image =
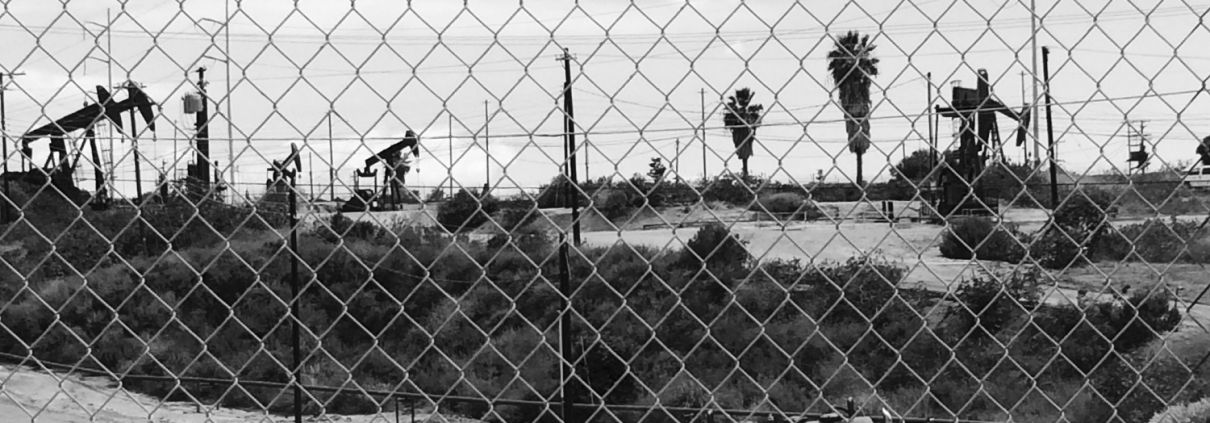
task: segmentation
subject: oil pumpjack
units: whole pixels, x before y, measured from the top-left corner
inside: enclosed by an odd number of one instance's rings
[[[21,138],[21,153],[30,165],[30,169],[24,169],[16,175],[5,175],[6,178],[15,178],[34,185],[51,184],[74,201],[83,201],[84,194],[75,185],[73,177],[84,150],[84,143],[88,144],[94,169],[95,190],[90,201],[91,206],[98,209],[108,207],[109,197],[106,186],[107,176],[102,168],[100,155],[96,141],[95,126],[106,119],[121,132],[123,127],[121,116],[123,112],[137,109],[149,129],[155,131],[154,112],[151,107],[155,104],[134,82],[124,86],[128,94],[126,100],[117,102],[103,86],[96,86],[98,102],[90,104],[53,122],[25,133]],[[42,138],[50,139],[49,153],[42,167],[38,168],[33,160],[32,144]],[[69,157],[67,145],[69,134],[82,129],[84,133],[74,157]]]
[[[403,139],[364,160],[364,168],[354,170],[354,194],[341,208],[342,211],[363,211],[396,210],[403,202],[406,191],[405,176],[411,168],[410,152],[411,157],[419,157],[420,150],[418,143],[419,139],[413,131],[407,130]],[[382,189],[380,193],[377,181],[378,170],[372,167],[380,163],[384,164]],[[370,179],[372,189],[366,189],[361,187],[361,179]]]
[[[1031,107],[1026,106],[1018,113],[996,99],[992,93],[986,69],[978,69],[977,74],[977,86],[973,89],[954,85],[950,107],[935,106],[939,116],[953,118],[960,128],[958,134],[959,147],[955,154],[947,155],[946,161],[953,170],[940,173],[940,198],[936,199],[936,208],[942,217],[953,214],[991,214],[996,211],[988,209],[995,206],[994,199],[984,197],[975,181],[984,171],[988,162],[998,154],[1003,157],[1002,147],[996,115],[999,113],[1017,122],[1016,145],[1021,146],[1026,142]]]

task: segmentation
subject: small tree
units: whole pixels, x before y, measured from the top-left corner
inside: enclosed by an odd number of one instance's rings
[[[719,223],[711,223],[701,227],[698,231],[687,243],[687,249],[682,252],[681,263],[691,268],[702,265],[713,267],[745,267],[752,258],[744,243],[725,226]]]
[[[932,152],[928,149],[921,149],[913,152],[908,156],[901,160],[899,164],[895,166],[895,178],[902,179],[914,182],[918,182],[925,179],[932,170]]]
[[[742,175],[745,179],[749,176],[748,160],[753,154],[752,145],[755,140],[756,128],[760,124],[764,105],[751,104],[755,94],[748,88],[741,88],[728,98],[727,109],[724,115],[724,123],[731,132],[733,143],[736,149],[736,154],[742,162]]]
[[[498,210],[498,203],[493,197],[470,192],[461,188],[455,195],[441,205],[438,212],[437,221],[452,233],[461,230],[473,230],[488,220],[488,216]]]

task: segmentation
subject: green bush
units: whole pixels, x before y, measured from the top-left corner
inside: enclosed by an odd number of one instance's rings
[[[954,259],[974,259],[1000,261],[1015,263],[1019,262],[1025,256],[1025,249],[1022,244],[1028,242],[1025,235],[1018,232],[1015,227],[1002,223],[998,224],[987,218],[963,218],[952,220],[944,234],[939,248],[943,257]]]
[[[487,221],[489,215],[496,212],[498,207],[496,200],[490,196],[482,196],[463,189],[458,192],[455,196],[442,203],[438,212],[437,221],[450,232],[454,232],[474,230]]]

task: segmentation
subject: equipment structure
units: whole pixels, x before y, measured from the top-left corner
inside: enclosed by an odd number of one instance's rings
[[[21,153],[30,165],[30,169],[23,169],[23,178],[32,183],[40,184],[48,181],[65,193],[79,193],[72,177],[83,152],[84,143],[89,144],[94,170],[95,189],[91,203],[93,208],[103,208],[108,206],[109,195],[106,185],[107,176],[101,166],[101,157],[96,143],[95,126],[103,120],[109,120],[120,132],[123,127],[121,116],[123,112],[137,109],[150,130],[155,131],[155,121],[152,107],[155,103],[133,82],[124,86],[128,94],[127,99],[116,103],[110,93],[102,86],[96,86],[98,102],[88,105],[53,122],[23,134]],[[34,164],[32,143],[44,137],[50,140],[49,153],[44,164],[40,169]],[[85,132],[74,158],[69,158],[66,143],[69,134],[82,128]]]
[[[411,169],[411,159],[420,157],[419,140],[413,131],[407,130],[403,139],[364,160],[364,168],[354,170],[354,194],[342,207],[342,211],[365,211],[396,210],[405,202],[406,182],[406,175]],[[377,182],[378,171],[373,166],[383,163],[381,193]],[[367,178],[372,180],[372,189],[362,189],[360,181]]]
[[[978,69],[977,74],[977,86],[973,89],[954,85],[950,107],[935,106],[935,110],[940,116],[953,118],[959,128],[957,136],[959,143],[958,150],[953,154],[945,154],[945,161],[951,169],[941,173],[940,179],[941,191],[936,203],[937,210],[944,217],[952,213],[965,214],[986,214],[994,212],[988,208],[995,203],[993,199],[983,198],[975,181],[984,171],[987,163],[998,155],[998,160],[1004,160],[996,112],[1017,121],[1016,145],[1021,146],[1025,144],[1030,120],[1030,105],[1023,106],[1020,112],[1015,111],[996,99],[992,93],[986,69]]]

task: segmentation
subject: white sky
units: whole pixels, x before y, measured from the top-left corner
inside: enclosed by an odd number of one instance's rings
[[[700,89],[705,89],[707,174],[740,169],[722,122],[721,99],[738,87],[751,87],[767,110],[751,170],[781,180],[810,181],[821,168],[832,182],[852,179],[855,159],[845,150],[843,116],[834,101],[825,60],[833,35],[855,29],[874,36],[882,74],[875,80],[872,136],[876,145],[866,154],[866,178],[886,179],[886,164],[926,144],[926,73],[947,99],[950,79],[973,87],[977,67],[989,69],[997,96],[1012,107],[1021,105],[1022,73],[1031,70],[1029,0],[799,1],[591,1],[468,2],[375,0],[371,1],[229,1],[229,17],[222,1],[78,1],[10,0],[0,12],[0,71],[26,73],[7,84],[8,134],[12,137],[76,110],[101,85],[134,79],[163,106],[155,142],[141,134],[145,186],[150,186],[161,163],[184,170],[193,119],[182,114],[180,97],[195,89],[193,68],[205,65],[217,116],[211,126],[213,156],[232,177],[226,130],[231,123],[239,191],[261,191],[268,161],[286,155],[290,141],[305,142],[315,164],[314,183],[326,185],[328,154],[339,164],[337,196],[346,196],[352,172],[365,157],[399,139],[408,127],[421,135],[423,152],[411,185],[445,184],[450,155],[448,117],[453,115],[453,175],[458,184],[474,187],[484,184],[484,100],[489,102],[493,186],[532,188],[551,179],[561,158],[561,63],[554,59],[565,46],[577,57],[573,70],[576,120],[587,137],[591,177],[645,173],[652,156],[673,157],[680,138],[680,175],[694,180],[702,176],[702,141],[694,134],[702,116]],[[1210,68],[1210,29],[1201,23],[1207,1],[1038,1],[1038,46],[1050,46],[1055,132],[1063,165],[1079,173],[1127,168],[1124,118],[1145,119],[1160,163],[1192,160],[1196,140],[1210,133],[1204,82]],[[127,153],[116,167],[122,193],[132,194],[133,157]],[[329,152],[326,116],[332,114],[335,151]],[[1012,140],[1013,123],[1001,118],[1002,138]],[[942,145],[950,143],[951,122],[942,120]],[[81,184],[91,188],[90,171],[83,169]],[[113,14],[110,34],[105,33],[107,9]],[[1022,151],[1013,147],[1007,155],[1019,161]],[[118,145],[118,157],[130,148],[126,140]],[[47,145],[44,139],[34,149],[44,156]]]

